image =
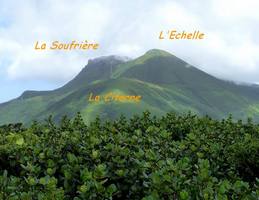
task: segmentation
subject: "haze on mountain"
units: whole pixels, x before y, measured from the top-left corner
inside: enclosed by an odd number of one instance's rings
[[[162,50],[154,49],[147,52],[142,56],[132,60],[115,56],[108,56],[90,60],[88,63],[76,77],[62,87],[51,91],[26,91],[19,97],[8,102],[0,104],[0,124],[22,122],[27,124],[35,120],[41,121],[52,115],[54,120],[58,121],[65,115],[72,117],[78,112],[81,112],[84,120],[89,122],[97,116],[103,119],[113,119],[118,117],[122,114],[127,117],[149,110],[152,114],[160,116],[171,111],[178,113],[186,113],[190,111],[199,115],[207,115],[219,119],[227,117],[230,113],[236,119],[244,119],[251,117],[258,122],[259,120],[259,89],[257,85],[236,84],[232,82],[221,80],[200,70],[171,54]],[[127,95],[141,95],[142,99],[139,103],[119,102],[114,101],[107,103],[103,102],[93,103],[88,101],[89,94],[103,95],[112,92]]]

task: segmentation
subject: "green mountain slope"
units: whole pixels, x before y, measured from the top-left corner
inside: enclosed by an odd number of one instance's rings
[[[33,120],[42,120],[51,115],[58,121],[64,114],[73,117],[77,112],[81,112],[85,120],[90,121],[98,115],[102,118],[109,119],[115,118],[122,114],[129,116],[139,113],[145,110],[149,110],[154,114],[161,115],[169,111],[173,111],[181,113],[191,111],[201,115],[207,114],[215,118],[221,118],[225,117],[231,113],[234,118],[239,118],[244,119],[248,117],[252,117],[259,122],[259,88],[255,86],[239,85],[218,79],[194,67],[180,59],[162,50],[151,50],[142,56],[136,59],[128,61],[124,61],[116,56],[103,57],[89,61],[88,65],[72,80],[62,87],[52,91],[26,91],[18,98],[0,105],[0,124],[15,122],[21,122],[28,123]],[[111,92],[126,95],[141,95],[142,99],[139,103],[127,102],[89,102],[88,99],[90,93],[101,96]]]

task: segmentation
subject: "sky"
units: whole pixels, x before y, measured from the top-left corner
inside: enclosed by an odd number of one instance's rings
[[[77,75],[87,63],[89,59],[106,55],[114,55],[127,56],[133,58],[140,56],[150,49],[163,49],[184,60],[200,69],[217,77],[238,82],[259,83],[259,0],[253,0],[199,0],[195,1],[185,0],[133,0],[129,1],[115,0],[46,0],[42,1],[34,0],[23,1],[19,0],[0,0],[0,102],[4,102],[21,95],[24,90],[51,90],[63,85]],[[61,42],[82,41],[97,42],[100,46],[98,50],[92,51],[35,51],[34,46],[36,41],[50,43],[57,40]],[[205,40],[158,40],[160,31],[174,30],[192,32],[197,29],[205,33]]]

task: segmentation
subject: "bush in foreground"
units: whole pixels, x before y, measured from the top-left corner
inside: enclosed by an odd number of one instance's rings
[[[245,123],[232,121],[231,117],[225,120],[219,121],[205,117],[201,118],[191,114],[180,116],[170,113],[159,119],[152,117],[147,111],[141,116],[136,116],[128,120],[123,117],[115,121],[101,123],[98,118],[89,125],[85,124],[79,114],[74,120],[64,118],[58,126],[50,120],[40,124],[35,121],[28,129],[19,124],[8,125],[0,127],[0,199],[58,199],[141,199],[145,200],[168,199],[258,199],[259,195],[259,125],[254,124],[249,121]]]

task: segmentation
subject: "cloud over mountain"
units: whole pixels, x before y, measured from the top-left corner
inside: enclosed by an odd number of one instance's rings
[[[228,1],[219,0],[199,1],[191,2],[186,0],[182,1],[150,1],[146,0],[123,2],[118,0],[74,1],[39,1],[31,0],[24,2],[9,0],[1,0],[0,17],[0,65],[2,69],[0,75],[12,81],[29,80],[40,80],[57,84],[62,84],[74,77],[86,63],[88,59],[102,55],[116,54],[137,57],[150,48],[159,48],[167,50],[208,72],[221,78],[249,82],[259,82],[259,59],[257,55],[259,48],[258,30],[259,24],[259,17],[257,9],[259,5],[257,0],[237,1],[232,0]],[[79,40],[94,40],[100,43],[100,49],[96,51],[44,52],[37,52],[32,49],[36,40],[50,42],[57,40],[64,41]],[[206,33],[206,39],[202,41],[159,41],[158,36],[160,31],[174,29],[190,31],[198,29]]]

